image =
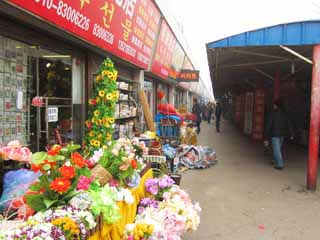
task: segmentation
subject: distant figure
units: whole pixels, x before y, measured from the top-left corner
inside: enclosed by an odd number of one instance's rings
[[[202,118],[205,122],[207,119],[207,107],[205,103],[204,102],[201,106],[202,112]]]
[[[215,113],[216,127],[216,132],[218,132],[219,134],[220,130],[220,122],[221,118],[222,110],[220,103],[221,102],[217,102],[216,105]]]
[[[293,139],[293,131],[292,126],[286,113],[284,109],[282,101],[280,99],[273,102],[273,110],[270,114],[267,121],[266,130],[266,139],[264,142],[265,146],[269,146],[269,139],[271,138],[273,153],[275,164],[274,168],[280,170],[284,169],[284,163],[281,150],[284,141],[284,137],[288,136],[290,133],[290,139]]]
[[[207,118],[209,125],[211,122],[211,118],[213,110],[213,105],[210,101],[207,106],[207,110],[208,114],[207,112],[208,116],[207,115],[208,120]]]
[[[194,99],[194,104],[192,109],[192,113],[196,115],[197,116],[196,123],[197,128],[197,132],[199,135],[201,128],[200,130],[201,118],[201,114],[202,112],[200,104],[197,101],[197,99]]]

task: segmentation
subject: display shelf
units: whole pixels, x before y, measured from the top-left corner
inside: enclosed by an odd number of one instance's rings
[[[132,93],[133,92],[137,92],[134,90],[130,90],[119,88],[118,89],[119,91],[124,92]]]

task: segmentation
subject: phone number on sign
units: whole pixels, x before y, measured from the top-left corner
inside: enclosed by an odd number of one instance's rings
[[[90,27],[90,19],[82,14],[78,11],[73,8],[66,3],[62,1],[63,0],[58,1],[58,5],[54,4],[54,0],[35,0],[36,3],[42,4],[42,6],[47,8],[49,10],[53,9],[56,10],[57,15],[60,16],[65,19],[71,23],[76,25],[78,27],[86,31],[88,31]]]

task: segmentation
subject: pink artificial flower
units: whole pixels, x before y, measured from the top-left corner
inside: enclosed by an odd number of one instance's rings
[[[85,191],[89,189],[90,185],[93,180],[93,178],[89,178],[85,176],[80,176],[78,181],[77,190],[83,190]]]
[[[7,145],[8,147],[13,148],[18,148],[22,147],[22,146],[18,140],[13,140],[15,141],[10,141]]]
[[[111,181],[109,183],[110,186],[113,187],[119,187],[119,181],[115,180],[116,179],[111,179]]]
[[[127,240],[134,240],[134,238],[131,234],[130,236],[128,236]]]

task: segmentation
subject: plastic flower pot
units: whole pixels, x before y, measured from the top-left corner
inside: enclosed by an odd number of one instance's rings
[[[174,181],[176,185],[180,186],[180,184],[182,176],[181,174],[171,174],[170,176]]]

